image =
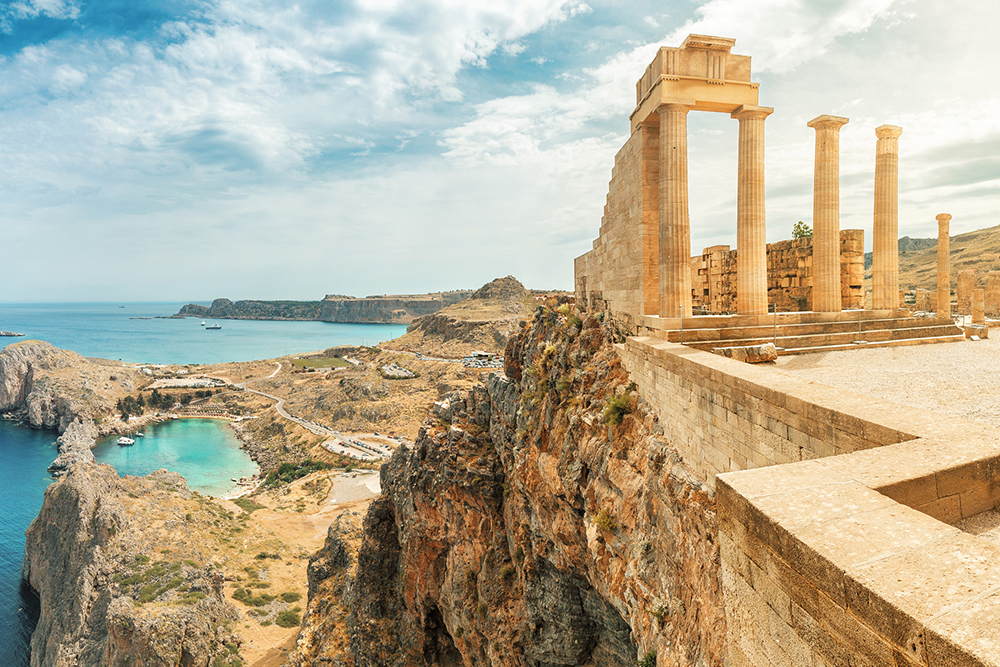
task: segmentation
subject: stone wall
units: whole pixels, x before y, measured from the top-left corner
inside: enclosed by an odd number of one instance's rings
[[[777,242],[767,245],[768,299],[770,305],[777,305],[779,312],[811,311],[812,273],[812,237]],[[736,313],[737,251],[723,245],[704,248],[701,255],[692,258],[692,287],[693,305],[703,307],[708,314]],[[841,275],[842,307],[846,309],[857,308],[863,299],[864,259],[864,230],[841,230]]]
[[[727,663],[733,667],[799,667],[803,665],[896,665],[938,667],[994,665],[1000,652],[1000,575],[1000,546],[956,528],[956,523],[995,508],[1000,500],[1000,434],[990,427],[842,391],[659,340],[631,337],[618,350],[641,394],[658,413],[666,441],[717,491],[720,558],[728,642]]]
[[[704,480],[713,485],[716,475],[726,472],[825,457],[902,441],[911,437],[896,428],[878,428],[866,423],[856,399],[843,397],[843,392],[665,341],[653,338],[633,337],[619,348],[622,359],[641,395],[654,406],[662,424],[685,461]]]
[[[658,154],[658,126],[652,128],[642,125],[634,132],[616,156],[598,238],[593,243],[593,250],[575,259],[575,292],[580,303],[601,307],[606,302],[613,310],[641,314],[656,314],[658,309],[658,187],[659,177]]]

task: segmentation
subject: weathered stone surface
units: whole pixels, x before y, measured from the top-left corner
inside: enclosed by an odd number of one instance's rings
[[[950,251],[949,229],[951,214],[940,214],[936,216],[938,223],[937,266],[937,295],[936,312],[940,318],[951,317]]]
[[[839,129],[848,122],[848,118],[826,115],[821,115],[806,124],[816,129],[813,207],[813,277],[812,310],[819,312],[839,312],[841,308],[839,240]]]
[[[348,624],[357,666],[485,664],[522,667],[634,666],[637,656],[655,649],[661,666],[721,665],[725,641],[713,496],[660,437],[656,418],[633,391],[610,340],[614,329],[590,315],[578,331],[555,311],[539,310],[533,323],[510,341],[505,359],[514,378],[493,373],[485,385],[460,398],[466,417],[452,411],[452,423],[428,422],[412,448],[401,448],[382,470],[382,496],[372,503],[365,520],[365,540],[360,550]],[[617,397],[619,423],[610,426],[603,416],[611,398]]]
[[[113,399],[134,389],[139,379],[138,373],[115,362],[86,358],[76,353],[59,349],[44,341],[27,340],[8,345],[0,351],[0,412],[16,411],[21,414],[30,425],[63,431],[75,420],[110,414],[114,407]]]
[[[91,420],[85,421],[76,420],[68,426],[64,433],[57,439],[59,455],[49,466],[48,471],[58,476],[66,473],[72,465],[79,463],[95,463],[95,458],[91,450],[95,446],[98,435],[98,429]]]
[[[777,360],[777,351],[774,343],[766,343],[761,345],[741,346],[735,346],[719,348],[714,348],[713,352],[720,355],[749,363],[759,363],[773,361]]]
[[[149,599],[140,600],[139,585],[125,586],[126,578],[134,574],[138,555],[150,549],[150,524],[136,512],[136,503],[148,502],[161,508],[173,496],[189,500],[191,495],[182,476],[162,470],[145,478],[119,478],[111,466],[82,463],[72,466],[67,475],[47,489],[42,509],[27,531],[22,576],[40,597],[40,619],[31,640],[31,667],[67,667],[71,665],[119,667],[175,666],[207,667],[214,658],[231,655],[225,644],[237,645],[240,640],[223,628],[240,617],[221,594],[222,580],[209,568],[179,564],[157,576],[148,573]],[[199,594],[188,604],[177,604],[179,583],[167,584],[167,578],[186,584],[185,595]],[[160,584],[166,586],[162,593],[155,593]]]

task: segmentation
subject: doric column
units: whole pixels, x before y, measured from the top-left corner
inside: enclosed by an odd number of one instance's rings
[[[944,213],[936,216],[938,223],[937,262],[937,315],[941,318],[951,317],[950,304],[950,263],[949,222],[952,216]]]
[[[737,313],[742,314],[766,314],[768,310],[767,285],[766,232],[764,189],[764,119],[773,112],[772,108],[744,105],[730,115],[739,121],[738,189],[737,208]]]
[[[686,115],[695,102],[691,99],[663,104],[657,110],[660,117],[660,147],[659,252],[659,285],[660,293],[659,316],[666,318],[691,315],[690,230],[688,196],[687,143]]]
[[[972,324],[985,325],[985,290],[982,288],[976,288],[972,290],[971,301],[971,320]]]
[[[651,114],[647,120],[639,124],[638,129],[641,148],[641,181],[642,203],[641,211],[642,249],[642,315],[658,315],[660,302],[659,235],[659,206],[660,174],[659,124],[657,115]]]
[[[872,308],[878,310],[899,308],[898,293],[898,139],[902,131],[900,127],[883,125],[875,129],[877,138],[874,193],[874,223],[873,246]]]
[[[807,125],[816,129],[814,180],[812,285],[812,310],[819,312],[841,312],[841,281],[839,219],[839,132],[841,127],[848,122],[847,118],[826,115],[822,115],[810,121]]]

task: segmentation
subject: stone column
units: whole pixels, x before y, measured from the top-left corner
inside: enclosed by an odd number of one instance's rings
[[[976,271],[972,270],[963,270],[958,272],[956,283],[956,306],[957,314],[962,315],[971,314],[972,293],[977,281]]]
[[[988,273],[987,284],[987,288],[985,300],[985,314],[994,317],[1000,314],[1000,271],[992,271]]]
[[[952,216],[948,214],[940,214],[936,216],[938,222],[937,265],[937,314],[939,318],[946,318],[951,317],[950,304],[950,263],[949,222]]]
[[[772,108],[744,105],[730,115],[739,121],[738,191],[737,206],[737,313],[742,314],[764,314],[768,313],[765,204],[764,197],[764,119],[773,112]]]
[[[662,104],[657,110],[660,116],[660,164],[659,233],[659,285],[660,293],[659,316],[666,318],[678,317],[681,312],[685,318],[691,314],[690,241],[690,226],[689,222],[686,123],[686,115],[695,102],[686,100]]]
[[[874,193],[873,273],[872,282],[872,309],[879,310],[897,309],[900,304],[898,296],[898,139],[902,131],[900,127],[883,125],[875,129],[877,138]]]
[[[985,325],[985,315],[984,311],[985,305],[985,290],[982,288],[976,288],[972,290],[971,301],[971,320],[972,324]]]
[[[848,122],[847,118],[826,115],[822,115],[810,121],[807,125],[816,129],[814,179],[812,297],[812,310],[819,312],[841,312],[841,282],[839,220],[839,132],[841,127]]]

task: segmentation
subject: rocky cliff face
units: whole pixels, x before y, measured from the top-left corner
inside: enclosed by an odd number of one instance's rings
[[[725,640],[724,612],[719,587],[715,505],[711,491],[688,473],[653,415],[633,390],[612,346],[609,331],[593,316],[584,321],[541,308],[533,321],[507,344],[507,370],[465,396],[455,395],[422,430],[413,448],[401,448],[381,472],[382,496],[371,504],[364,525],[364,540],[356,558],[357,573],[346,594],[350,608],[348,629],[354,662],[361,667],[416,665],[490,665],[529,667],[635,665],[637,659],[655,651],[658,666],[721,665]],[[325,633],[312,632],[304,643],[318,646]]]
[[[277,320],[315,320],[319,317],[321,301],[267,301],[243,300],[234,302],[225,298],[214,299],[210,307],[193,304],[184,305],[176,315],[181,316],[202,317],[232,319]]]
[[[169,666],[206,667],[211,663],[230,667],[240,639],[229,631],[239,616],[221,594],[223,578],[204,560],[181,552],[185,520],[199,506],[179,474],[160,471],[146,478],[119,478],[111,466],[81,463],[46,491],[43,508],[28,530],[22,576],[39,595],[41,606],[40,618],[31,642],[31,667],[98,666],[130,667]],[[158,529],[174,534],[173,540],[154,534]]]
[[[118,397],[133,390],[140,380],[137,372],[110,361],[86,358],[76,353],[59,349],[44,341],[28,340],[8,345],[0,351],[0,412],[17,412],[33,426],[63,431],[76,419],[87,419],[111,413]]]
[[[328,322],[353,323],[379,323],[408,324],[418,317],[436,312],[457,300],[467,297],[471,292],[452,292],[444,294],[408,297],[381,297],[349,298],[327,297],[322,303],[319,319]]]

